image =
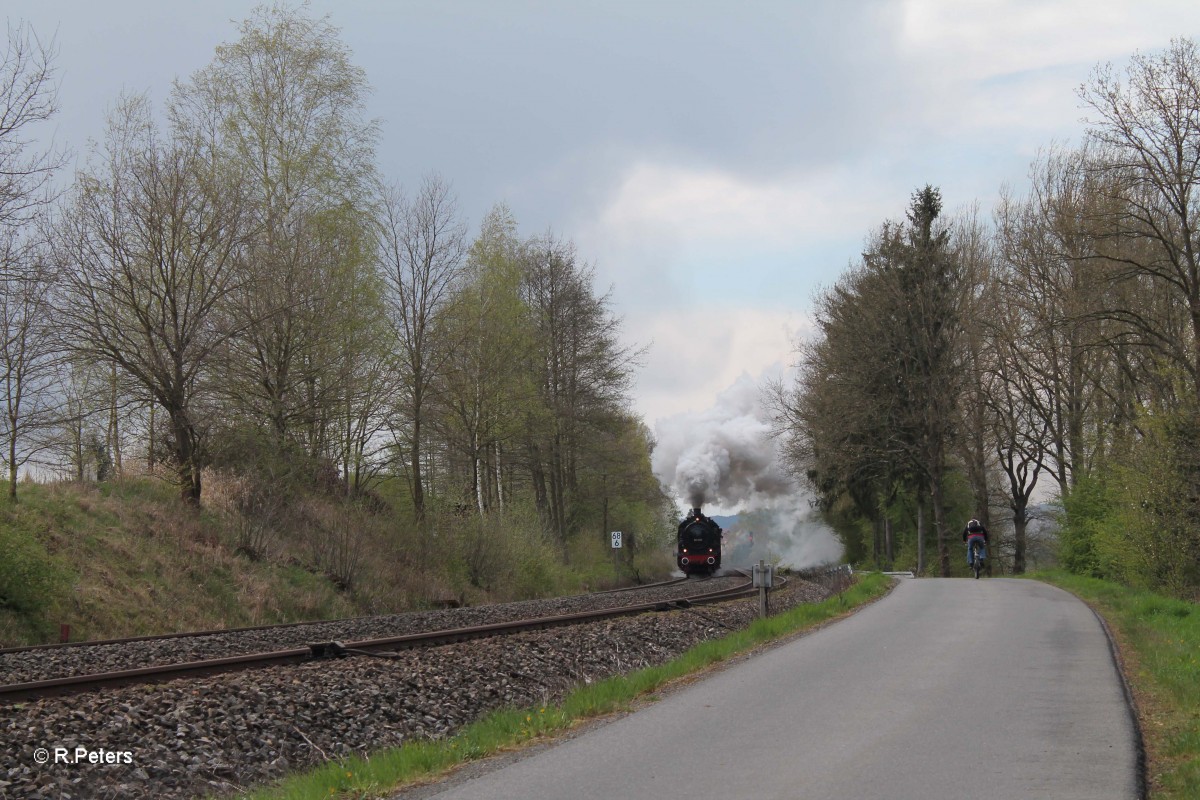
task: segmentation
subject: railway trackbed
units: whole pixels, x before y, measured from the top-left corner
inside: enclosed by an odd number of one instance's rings
[[[7,753],[7,763],[0,766],[0,798],[95,797],[172,800],[231,795],[309,767],[422,740],[447,737],[490,712],[505,708],[528,708],[535,715],[580,686],[672,660],[699,643],[748,627],[758,615],[755,598],[699,605],[659,600],[673,610],[663,613],[635,613],[542,630],[535,629],[437,646],[388,651],[386,657],[313,658],[299,664],[233,671],[215,675],[70,693],[0,706],[0,752]],[[830,597],[831,589],[816,580],[795,576],[771,595],[773,612]],[[99,766],[37,761],[40,753],[127,753],[126,762]],[[548,616],[551,608],[562,610],[562,598],[521,604],[524,618]],[[731,579],[683,584],[693,596],[695,587],[725,588],[743,581]],[[635,591],[616,595],[626,606],[650,602]],[[596,597],[570,599],[572,605],[598,602]],[[465,618],[440,612],[420,619]],[[659,587],[650,593],[671,593],[671,587]],[[89,651],[86,646],[62,651]]]
[[[296,624],[123,639],[70,645],[11,648],[0,652],[0,674],[7,680],[0,688],[0,705],[8,705],[61,695],[208,676],[266,667],[291,665],[351,655],[383,656],[400,651],[582,623],[738,598],[753,592],[745,575],[704,581],[680,580],[559,600],[598,603],[603,607],[515,619],[437,628],[438,615],[418,622],[435,628],[392,635],[350,640],[313,635],[332,632],[330,626]],[[255,633],[244,646],[258,649],[226,655],[146,664],[136,652],[120,668],[41,677],[16,681],[4,668],[6,659],[52,657],[61,653],[80,653],[86,647],[103,648],[109,651],[169,643],[185,645],[181,652],[192,652],[185,644],[191,640],[209,643],[210,638]],[[264,633],[283,634],[286,640],[302,640],[301,645],[264,651],[258,643]],[[344,632],[363,630],[361,624],[370,617],[339,621]],[[631,603],[622,603],[617,599],[630,595],[642,598],[657,592],[665,595]],[[462,609],[455,617],[471,619],[470,609]]]

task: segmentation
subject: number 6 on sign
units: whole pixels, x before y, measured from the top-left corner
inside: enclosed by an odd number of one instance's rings
[[[612,548],[617,549],[622,548],[622,532],[618,531],[611,532],[612,544]]]

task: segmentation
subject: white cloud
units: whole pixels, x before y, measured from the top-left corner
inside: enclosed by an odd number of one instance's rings
[[[1047,131],[1079,130],[1080,110],[1074,92],[1097,64],[1125,59],[1136,50],[1156,50],[1167,46],[1172,37],[1200,34],[1200,7],[1192,0],[1146,0],[1135,5],[1119,0],[970,0],[906,0],[901,13],[896,47],[899,55],[912,71],[910,101],[916,105],[911,116],[923,130],[936,130],[958,136],[987,135],[1011,141],[1013,133],[1025,138],[1045,136]]]
[[[629,166],[600,210],[570,225],[580,249],[596,262],[601,283],[615,285],[620,309],[627,313],[653,312],[667,321],[650,333],[660,347],[687,344],[677,339],[679,304],[688,301],[703,302],[706,316],[727,317],[726,305],[752,304],[771,307],[807,305],[812,284],[837,273],[856,252],[857,245],[871,228],[899,212],[911,188],[902,181],[891,187],[885,170],[835,164],[824,170],[765,179],[714,168],[642,161]],[[787,347],[774,352],[771,361],[786,357]],[[708,318],[700,327],[710,329]]]
[[[794,173],[771,180],[758,180],[727,170],[643,162],[631,166],[607,206],[602,211],[596,226],[621,240],[624,232],[653,228],[690,242],[726,242],[750,240],[757,246],[787,246],[817,237],[828,238],[859,230],[863,214],[877,213],[883,203],[857,189],[866,183],[862,168],[834,164],[817,172]]]
[[[640,314],[626,318],[625,333],[631,340],[649,344],[645,366],[638,374],[635,394],[638,412],[650,423],[683,412],[696,412],[711,406],[718,394],[744,374],[759,380],[766,376],[780,374],[785,370],[798,337],[811,330],[811,322],[803,313],[745,308],[719,309],[707,305],[691,311],[684,307],[674,306],[655,314]]]
[[[1133,50],[1166,46],[1172,36],[1195,34],[1200,17],[1194,0],[1145,0],[1134,5],[1124,0],[969,0],[907,0],[903,7],[899,46],[902,55],[954,67],[946,71],[962,79],[975,81],[1069,64],[1086,64],[1128,56]]]

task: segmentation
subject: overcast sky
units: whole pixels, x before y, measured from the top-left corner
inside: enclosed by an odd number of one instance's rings
[[[912,191],[927,183],[940,187],[948,211],[976,202],[988,213],[1005,183],[1020,191],[1039,146],[1080,140],[1083,113],[1074,92],[1100,62],[1122,63],[1134,50],[1160,50],[1175,36],[1200,37],[1200,4],[1193,0],[851,0],[806,1],[602,0],[591,2],[313,0],[311,13],[329,16],[373,86],[369,113],[383,124],[378,158],[385,176],[411,186],[434,170],[452,183],[473,230],[489,207],[505,200],[527,235],[551,231],[576,243],[623,317],[627,340],[649,347],[634,390],[635,408],[651,426],[668,415],[706,410],[744,372],[754,378],[787,367],[795,336],[803,334],[814,290],[830,285],[859,252],[866,233],[887,219],[901,218]],[[174,77],[186,78],[211,60],[216,45],[237,38],[236,26],[256,3],[246,0],[45,0],[6,6],[8,22],[28,21],[43,38],[56,38],[61,81],[56,140],[80,153],[102,132],[105,111],[123,90],[148,92],[155,104],[164,102]]]

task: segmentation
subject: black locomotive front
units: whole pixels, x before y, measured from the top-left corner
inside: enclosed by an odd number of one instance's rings
[[[720,567],[722,530],[718,524],[703,514],[699,508],[693,508],[688,515],[679,523],[677,545],[677,563],[681,571],[687,575],[700,574],[712,574]]]

